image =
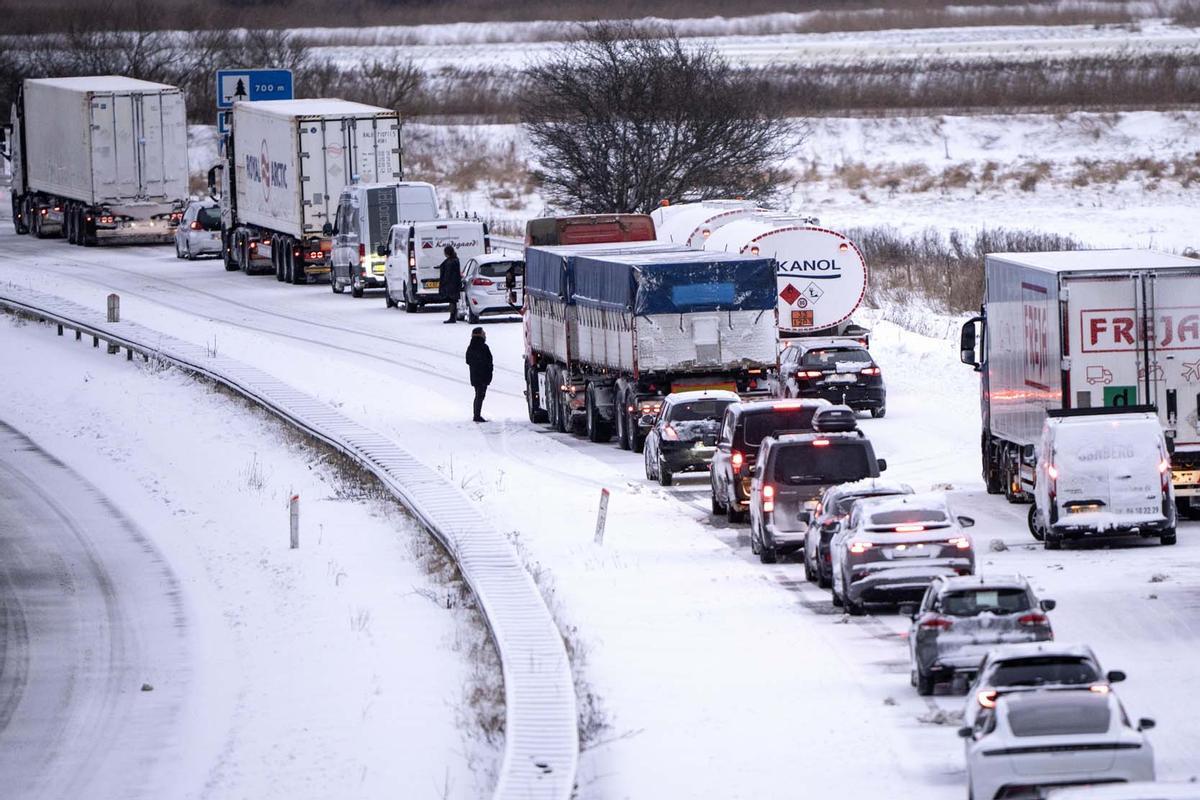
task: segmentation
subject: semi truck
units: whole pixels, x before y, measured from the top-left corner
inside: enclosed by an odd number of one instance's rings
[[[572,215],[531,219],[526,224],[525,244],[533,246],[556,246],[561,245],[653,241],[656,235],[654,223],[649,215],[628,213]]]
[[[1200,495],[1200,260],[1147,250],[1120,249],[991,254],[985,257],[985,291],[980,314],[962,325],[960,359],[980,373],[982,474],[989,493],[1003,493],[1012,502],[1028,501],[1036,483],[1037,446],[1048,411],[1146,406],[1155,408],[1168,444],[1175,495],[1182,511],[1189,512]]]
[[[354,183],[395,184],[402,180],[399,116],[392,110],[336,99],[301,99],[234,103],[225,161],[210,173],[210,183],[222,202],[222,232],[226,270],[274,272],[277,280],[300,284],[329,276],[339,198],[344,187]]]
[[[171,243],[188,191],[187,130],[183,95],[177,87],[118,76],[90,76],[24,80],[12,109],[11,153],[13,222],[16,233],[46,238],[62,236],[74,245],[91,246],[109,242],[140,243]]]
[[[775,306],[775,266],[771,259],[676,249],[660,243],[604,250],[604,246],[526,249],[525,359],[526,392],[530,421],[547,421],[561,433],[581,429],[593,443],[609,441],[615,432],[620,448],[640,451],[664,397],[672,392],[706,388],[733,390],[744,396],[768,395],[770,373],[777,367],[778,339]]]

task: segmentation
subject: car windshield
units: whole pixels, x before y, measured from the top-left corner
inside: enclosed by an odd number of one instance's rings
[[[942,613],[954,616],[974,616],[986,611],[999,614],[1009,614],[1030,610],[1029,597],[1023,588],[1007,588],[995,589],[981,588],[964,591],[954,591],[942,595],[940,602]]]
[[[777,483],[792,485],[817,484],[836,484],[860,479],[870,474],[870,464],[866,448],[858,441],[852,441],[845,444],[833,444],[829,446],[815,446],[809,442],[781,445],[774,459],[772,479]]]
[[[1036,693],[1010,701],[1008,712],[1008,721],[1013,733],[1018,737],[1093,734],[1108,732],[1111,714],[1107,698],[1090,692],[1051,693]]]
[[[947,522],[948,518],[945,512],[937,509],[906,508],[895,510],[878,512],[870,515],[870,526],[889,526],[927,524],[941,525]]]
[[[501,278],[505,276],[510,270],[514,270],[517,277],[523,277],[524,273],[524,262],[520,261],[499,261],[479,264],[479,274],[484,277]]]
[[[779,408],[744,414],[744,441],[747,446],[757,447],[765,437],[786,431],[801,432],[812,432],[812,418],[818,406],[815,405],[785,408]]]
[[[1063,684],[1067,685],[1086,684],[1101,680],[1093,664],[1083,657],[1056,656],[1029,658],[1002,662],[995,670],[991,679],[991,684],[998,687],[1019,686],[1038,686],[1050,684]]]
[[[219,209],[215,207],[203,207],[198,210],[197,219],[204,230],[212,231],[221,229],[221,218]]]
[[[807,350],[802,357],[801,364],[805,366],[832,367],[839,363],[870,363],[872,359],[869,353],[865,349],[849,347],[845,348],[828,348]]]

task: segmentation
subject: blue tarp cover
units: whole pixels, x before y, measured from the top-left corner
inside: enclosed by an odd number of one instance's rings
[[[642,253],[678,252],[683,249],[680,244],[657,242],[619,242],[592,244],[528,247],[525,251],[526,270],[524,284],[524,290],[535,297],[565,299],[569,298],[574,287],[573,274],[574,265],[576,257]]]
[[[770,310],[776,307],[776,264],[773,259],[714,252],[688,250],[674,253],[578,257],[575,262],[575,300],[580,305],[630,312],[639,315],[681,313],[721,310]]]

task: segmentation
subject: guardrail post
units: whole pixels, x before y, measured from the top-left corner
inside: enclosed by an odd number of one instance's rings
[[[112,293],[107,296],[107,323],[115,323],[120,321],[120,300],[119,295]],[[119,352],[119,346],[110,341],[107,345],[107,353],[111,355]]]
[[[294,495],[290,497],[289,506],[290,536],[290,549],[298,549],[299,545],[299,495]]]
[[[594,539],[595,544],[603,545],[608,504],[610,494],[608,489],[602,488],[596,528]]]

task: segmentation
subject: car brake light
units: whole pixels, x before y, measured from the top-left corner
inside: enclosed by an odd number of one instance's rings
[[[494,285],[492,281],[486,278],[480,277],[476,277],[471,281],[472,285],[479,286],[490,286]]]
[[[935,616],[924,619],[919,625],[919,629],[930,630],[947,630],[953,626],[952,620],[938,616]]]
[[[965,537],[954,537],[948,540],[948,544],[953,544],[958,549],[968,549],[971,547],[971,543],[969,539]]]
[[[745,462],[744,456],[741,452],[734,450],[731,455],[731,464],[733,472],[735,475],[739,474]]]
[[[1046,468],[1048,476],[1053,480],[1057,480],[1059,476],[1059,472],[1056,467],[1052,464],[1048,464]]]
[[[984,708],[994,708],[996,705],[996,700],[999,693],[995,690],[985,690],[977,693],[977,700],[980,706]]]
[[[790,409],[801,408],[804,404],[802,400],[786,400],[774,403],[773,408],[778,409]]]
[[[1160,472],[1164,474],[1169,472],[1171,468],[1170,462],[1166,459],[1162,459],[1158,467]]]
[[[816,439],[812,441],[812,445],[816,447],[825,447],[830,445],[830,440],[826,439]]]
[[[191,230],[201,230],[203,225],[198,221],[192,221],[189,226]]]
[[[818,370],[802,370],[796,372],[796,377],[802,379],[819,378],[824,374]]]
[[[897,533],[912,533],[923,532],[926,528],[922,525],[898,525],[892,530]]]
[[[1029,613],[1018,618],[1018,625],[1029,627],[1036,626],[1044,626],[1048,625],[1048,619],[1045,615],[1038,613]]]
[[[861,370],[861,374],[866,375],[873,376],[877,376],[881,374],[881,371],[879,367],[869,367]]]
[[[773,486],[769,485],[764,485],[762,489],[762,496],[763,500],[762,507],[763,512],[773,512],[774,508],[774,502],[775,490]]]
[[[849,545],[849,552],[855,554],[861,554],[872,548],[873,546],[872,542],[862,541],[852,541]]]
[[[663,427],[662,438],[669,441],[679,441],[679,436],[676,430],[669,424]]]

